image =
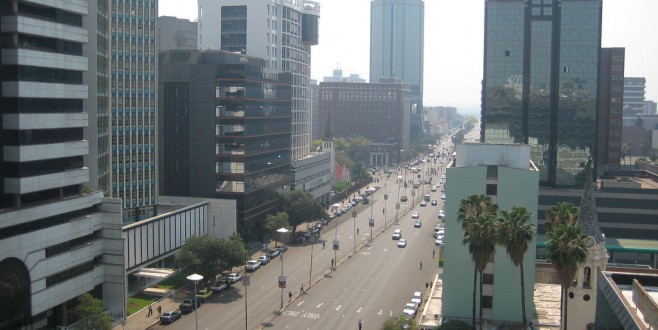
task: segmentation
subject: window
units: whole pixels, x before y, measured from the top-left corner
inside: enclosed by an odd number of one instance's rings
[[[622,102],[622,98],[620,97],[612,97],[611,100],[611,102],[618,102],[616,103]]]
[[[622,90],[621,86],[612,86],[611,89],[613,91],[620,91]]]
[[[484,273],[483,276],[483,284],[494,284],[494,274],[486,273]]]
[[[621,56],[613,56],[612,59],[612,61],[619,62],[617,61],[622,61],[623,59],[623,57]]]
[[[611,108],[610,113],[617,114],[621,113],[621,109],[619,108]]]
[[[492,179],[496,179],[498,172],[497,174],[498,167],[494,165],[491,165],[487,166],[487,176],[485,177]]]
[[[619,75],[612,75],[612,80],[621,80],[621,76]]]
[[[505,51],[505,56],[508,57],[510,56],[510,51],[508,50]]]
[[[486,195],[493,196],[497,195],[497,184],[487,184],[486,187]]]
[[[589,288],[591,287],[590,283],[591,279],[591,271],[590,267],[585,267],[584,270],[583,287],[585,288]]]
[[[612,71],[620,71],[622,70],[622,66],[618,65],[614,65],[616,66],[612,66]]]
[[[491,296],[482,296],[482,308],[487,308],[491,309],[493,306],[493,297]]]

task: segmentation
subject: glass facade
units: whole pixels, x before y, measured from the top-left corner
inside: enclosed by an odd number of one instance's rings
[[[581,165],[590,157],[595,158],[596,136],[596,115],[598,92],[598,69],[601,27],[601,0],[572,1],[532,0],[527,7],[524,1],[505,1],[489,0],[486,5],[485,59],[481,139],[489,143],[528,143],[531,147],[531,157],[540,170],[540,182],[545,185],[568,186],[576,185],[584,173]]]

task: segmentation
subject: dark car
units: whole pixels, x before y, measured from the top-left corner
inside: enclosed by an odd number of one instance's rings
[[[188,313],[194,311],[197,307],[201,307],[201,302],[202,301],[198,300],[195,308],[194,299],[185,299],[179,306],[180,311],[184,313]]]
[[[163,323],[168,323],[166,324],[172,323],[178,319],[181,318],[181,313],[178,311],[165,311],[160,317],[160,322]]]

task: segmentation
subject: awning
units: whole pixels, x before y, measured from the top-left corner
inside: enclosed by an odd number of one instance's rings
[[[132,275],[142,277],[160,279],[164,279],[176,273],[176,269],[156,268],[143,268],[131,274]]]

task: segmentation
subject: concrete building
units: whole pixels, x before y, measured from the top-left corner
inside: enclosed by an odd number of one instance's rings
[[[411,117],[410,92],[409,88],[398,79],[388,78],[381,78],[378,83],[358,83],[324,82],[320,83],[320,94],[319,98],[321,123],[326,123],[327,118],[331,118],[331,123],[335,137],[348,137],[360,135],[365,137],[376,143],[396,143],[402,148],[406,148],[409,144],[409,122]],[[396,154],[392,161],[398,162]]]
[[[157,123],[157,29],[158,0],[110,0],[111,21],[110,48],[111,53],[110,62],[110,136],[108,197],[122,198],[124,210],[123,214],[125,222],[142,220],[154,216],[158,193],[158,177],[156,129]]]
[[[623,98],[624,108],[624,116],[633,116],[644,113],[645,90],[646,86],[646,81],[645,77],[624,77],[624,94]]]
[[[651,148],[658,148],[658,115],[638,115],[634,116],[624,116],[623,119],[622,145],[628,146],[629,155],[634,157],[643,156],[648,157]],[[632,165],[632,160],[627,162]]]
[[[442,314],[443,319],[455,319],[470,320],[471,316],[473,285],[472,277],[474,265],[467,247],[462,245],[463,232],[457,218],[460,201],[476,192],[489,196],[501,209],[510,210],[514,206],[524,206],[532,215],[530,223],[536,226],[537,220],[538,182],[539,172],[530,159],[530,145],[472,143],[457,145],[455,165],[447,169],[446,179],[445,228],[446,233],[444,251]],[[521,322],[520,303],[520,274],[503,248],[497,248],[495,255],[486,267],[483,278],[482,301],[476,301],[476,305],[484,307],[483,316],[486,320]],[[527,318],[532,320],[534,311],[533,298],[533,287],[535,275],[535,243],[533,239],[523,259],[526,309]],[[475,296],[480,296],[478,291]]]
[[[644,105],[644,114],[651,115],[658,115],[657,105],[658,105],[655,101],[647,100],[645,100]]]
[[[364,83],[367,81],[366,80],[362,78],[357,74],[351,74],[348,76],[343,76],[343,72],[342,69],[336,69],[332,71],[332,76],[326,76],[323,78],[323,82],[341,82],[360,83]]]
[[[371,5],[370,30],[370,82],[378,82],[382,78],[396,78],[400,80],[410,88],[410,102],[412,110],[409,123],[409,129],[412,135],[411,139],[415,140],[420,137],[425,128],[423,124],[423,82],[424,50],[424,2],[420,0],[372,0]]]
[[[636,330],[658,328],[658,307],[656,303],[658,299],[658,271],[646,269],[620,269],[613,271],[606,271],[601,273],[598,278],[598,286],[597,311],[594,325],[596,329],[617,329]]]
[[[320,124],[319,105],[319,86],[316,80],[310,80],[311,100],[311,140],[315,141],[322,138],[323,134]]]
[[[197,22],[186,19],[181,19],[170,16],[160,16],[158,19],[158,35],[157,33],[159,52],[178,49],[197,49],[198,45],[198,39]]]
[[[575,186],[583,169],[579,166],[590,158],[594,158],[597,144],[596,130],[599,62],[601,38],[601,0],[562,1],[488,0],[485,3],[485,32],[484,73],[482,94],[481,141],[488,143],[525,143],[531,146],[531,158],[540,170],[540,186]]]
[[[311,136],[310,123],[311,119],[310,88],[311,45],[318,45],[318,25],[320,13],[320,4],[314,1],[302,0],[199,0],[199,31],[198,43],[200,49],[219,49],[234,52],[239,52],[255,57],[265,59],[267,68],[291,73],[293,77],[292,94],[291,150],[292,160],[303,159],[310,154]]]
[[[266,214],[279,211],[280,203],[279,193],[288,189],[290,184],[290,160],[291,74],[265,68],[265,60],[231,52],[219,51],[176,50],[162,53],[160,67],[159,98],[162,114],[159,118],[161,130],[159,136],[162,151],[160,155],[162,184],[161,189],[163,195],[227,199],[236,201],[238,229],[253,229],[254,224],[264,221]]]
[[[598,120],[597,136],[598,144],[596,160],[598,167],[598,171],[597,175],[601,175],[605,170],[612,169],[619,169],[621,159],[622,149],[621,151],[623,102],[624,86],[623,81],[625,61],[625,48],[602,48],[600,60]]]
[[[85,129],[90,125],[85,100],[92,94],[92,99],[103,93],[88,86],[85,77],[89,71],[96,71],[97,55],[103,52],[106,15],[106,2],[100,1],[90,4],[86,1],[62,0],[58,1],[4,1],[0,7],[0,23],[3,35],[0,63],[1,98],[0,105],[0,222],[0,329],[49,329],[68,326],[75,322],[72,311],[80,294],[89,293],[103,300],[105,308],[115,322],[125,317],[120,200],[103,198],[103,192],[96,188],[96,183],[89,184],[90,172],[84,159],[98,144],[85,139]],[[92,51],[86,47],[87,43],[97,45]],[[105,79],[100,71],[99,80]],[[91,133],[94,138],[102,134]]]

